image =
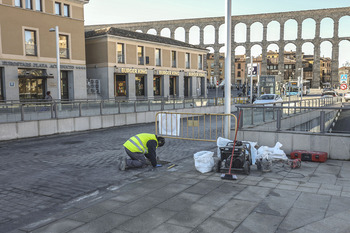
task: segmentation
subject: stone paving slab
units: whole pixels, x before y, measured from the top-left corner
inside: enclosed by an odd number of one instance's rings
[[[305,162],[300,169],[291,169],[276,163],[271,172],[265,173],[259,172],[254,165],[249,176],[237,173],[238,179],[234,181],[220,179],[220,174],[213,172],[202,174],[194,169],[193,154],[201,150],[215,150],[215,145],[202,142],[193,142],[177,140],[167,140],[167,144],[158,151],[163,160],[178,164],[170,170],[165,166],[158,169],[147,168],[118,172],[118,158],[124,154],[119,145],[131,135],[139,131],[150,132],[154,130],[152,123],[86,133],[47,137],[38,139],[22,140],[0,144],[1,174],[0,181],[0,232],[23,233],[34,232],[47,233],[66,232],[71,233],[88,232],[105,233],[156,232],[274,232],[278,233],[293,232],[350,232],[350,214],[348,208],[350,204],[350,162],[329,160],[325,163],[317,163]]]

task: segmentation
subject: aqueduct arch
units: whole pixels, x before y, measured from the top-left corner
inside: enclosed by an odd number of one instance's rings
[[[338,81],[339,52],[339,43],[345,40],[350,42],[350,36],[339,37],[339,21],[342,17],[350,15],[350,7],[338,8],[315,10],[262,14],[236,16],[232,16],[232,58],[235,56],[235,48],[242,45],[246,50],[246,54],[250,54],[252,46],[259,45],[262,47],[262,75],[267,74],[267,47],[271,44],[277,44],[279,48],[279,58],[278,67],[280,73],[284,76],[284,49],[287,44],[292,43],[296,45],[296,65],[295,69],[299,77],[302,65],[302,45],[308,42],[312,43],[314,47],[313,80],[313,87],[319,87],[320,81],[320,46],[322,42],[327,41],[331,42],[332,46],[331,78],[333,82]],[[199,27],[199,46],[204,48],[209,47],[214,48],[214,75],[219,75],[219,50],[224,44],[219,42],[219,31],[220,27],[225,21],[225,17],[215,17],[211,18],[205,18],[159,21],[137,23],[115,24],[86,26],[87,30],[95,29],[103,27],[116,27],[134,31],[139,30],[146,32],[153,28],[159,36],[162,29],[166,28],[170,29],[170,37],[174,38],[176,29],[182,26],[185,30],[185,42],[189,42],[190,29],[194,26]],[[333,37],[329,38],[323,38],[320,36],[321,24],[321,20],[328,18],[333,19]],[[296,21],[297,27],[297,34],[295,40],[285,40],[285,23],[290,20]],[[315,21],[314,34],[314,38],[306,39],[302,38],[303,26],[303,22],[310,19]],[[246,41],[241,43],[235,42],[235,25],[242,23],[246,25]],[[279,40],[267,40],[267,36],[268,26],[271,22],[275,24],[279,22]],[[255,23],[260,23],[262,26],[262,41],[251,41],[251,26]],[[214,37],[215,39],[213,44],[204,44],[204,28],[210,25],[213,26],[215,33]],[[234,59],[232,59],[231,76],[234,82],[235,67],[234,63]]]

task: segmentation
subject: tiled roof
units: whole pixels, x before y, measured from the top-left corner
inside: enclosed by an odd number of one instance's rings
[[[152,35],[150,34],[135,32],[127,30],[111,27],[107,28],[104,28],[85,32],[85,38],[93,38],[98,36],[107,35],[113,35],[128,38],[146,41],[159,43],[177,46],[190,48],[203,50],[203,52],[208,52],[209,50],[203,48],[198,46],[193,45],[180,41],[165,37]]]

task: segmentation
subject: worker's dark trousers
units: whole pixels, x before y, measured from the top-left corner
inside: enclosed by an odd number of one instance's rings
[[[128,168],[140,168],[146,165],[146,159],[143,153],[139,152],[132,152],[126,148],[125,149],[125,150],[128,155],[131,159],[127,159],[127,163],[126,164]]]

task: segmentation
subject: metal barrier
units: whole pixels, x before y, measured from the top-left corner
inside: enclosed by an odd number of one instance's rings
[[[231,128],[230,126],[234,124],[236,132],[237,128],[237,117],[233,114],[215,114],[185,113],[163,112],[157,112],[155,120],[155,131],[157,135],[168,138],[182,139],[189,140],[204,141],[215,142],[219,136],[224,137],[224,121],[227,120],[231,123],[229,125],[229,133]]]

